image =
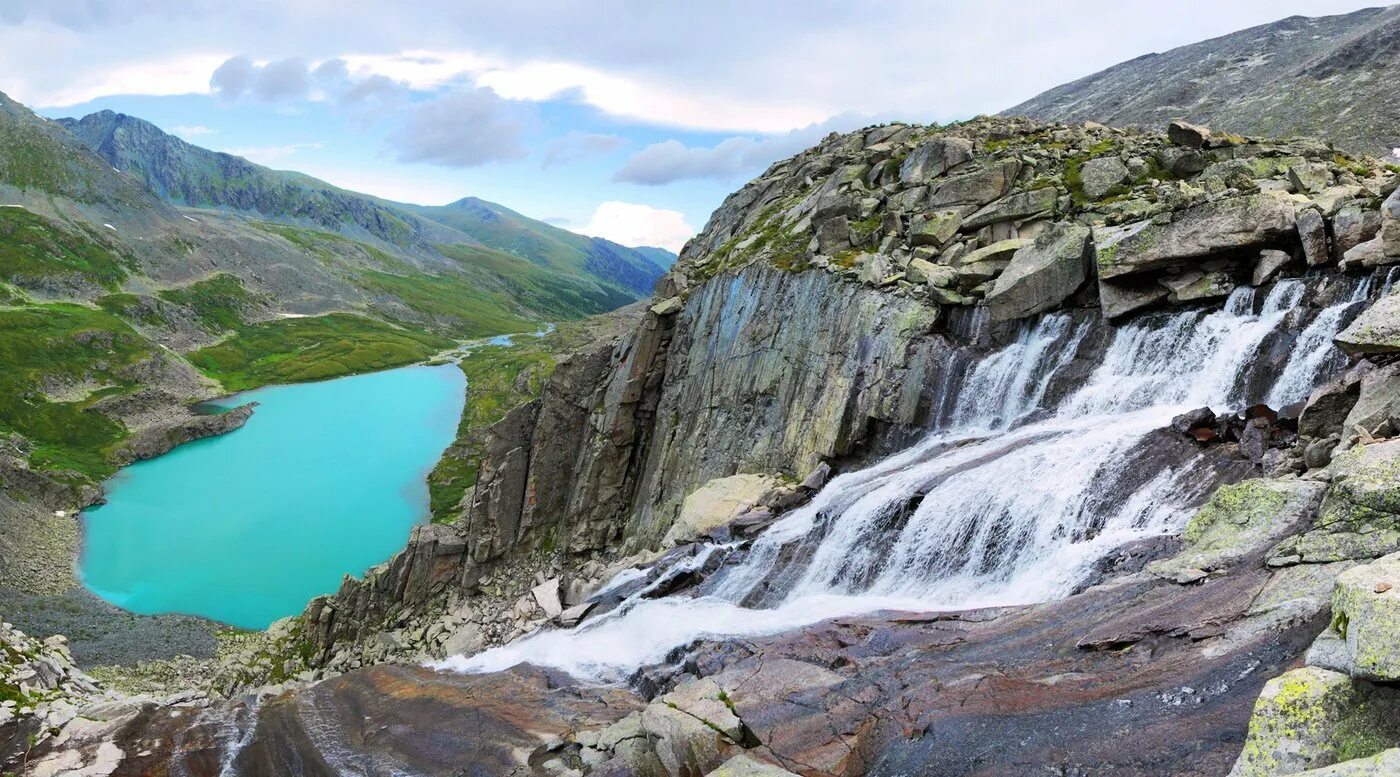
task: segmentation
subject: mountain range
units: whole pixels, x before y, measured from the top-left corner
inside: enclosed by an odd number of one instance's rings
[[[1047,91],[1004,112],[1038,119],[1073,122],[1091,120],[1116,126],[1164,127],[1172,119],[1185,119],[1236,134],[1274,136],[1307,135],[1326,138],[1349,152],[1376,155],[1391,154],[1400,143],[1400,97],[1393,84],[1400,60],[1400,5],[1321,17],[1295,16],[1159,53],[1150,53]]]
[[[572,233],[473,197],[439,208],[395,203],[347,190],[299,173],[272,170],[238,157],[194,146],[141,119],[105,111],[77,119],[49,120],[0,94],[0,361],[8,367],[0,382],[0,486],[35,476],[68,487],[87,488],[133,457],[151,455],[179,440],[171,420],[189,400],[270,383],[321,379],[424,360],[460,340],[536,329],[542,322],[568,320],[619,308],[647,295],[675,257],[662,249],[631,247]],[[43,491],[32,483],[17,493]]]

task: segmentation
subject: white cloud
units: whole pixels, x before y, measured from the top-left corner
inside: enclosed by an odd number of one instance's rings
[[[294,143],[282,145],[225,148],[220,150],[226,153],[242,157],[259,164],[270,165],[278,161],[295,155],[304,150],[322,148],[322,143]]]
[[[626,246],[650,246],[661,247],[679,253],[685,242],[697,232],[679,211],[655,208],[647,205],[617,201],[606,201],[597,206],[591,218],[586,224],[571,228],[585,235],[601,237]]]
[[[401,161],[424,162],[456,167],[473,167],[495,161],[518,159],[529,154],[522,137],[534,118],[522,103],[503,99],[488,87],[449,91],[430,101],[416,105],[407,113],[402,123],[388,134],[387,141]]]
[[[776,160],[789,156],[813,145],[830,132],[846,132],[884,120],[879,117],[857,114],[841,114],[825,121],[785,133],[761,138],[741,136],[728,138],[711,147],[689,147],[674,139],[652,144],[632,155],[614,175],[614,181],[647,185],[659,185],[685,179],[706,178],[729,180],[757,172]]]
[[[768,98],[753,100],[730,94],[719,94],[612,73],[586,66],[560,62],[529,61],[488,70],[477,75],[476,81],[511,99],[540,101],[571,93],[584,102],[612,115],[661,125],[716,131],[780,132],[821,120],[833,112],[829,106],[801,100]]]
[[[170,128],[171,132],[176,135],[187,140],[193,138],[209,135],[216,134],[216,130],[202,125],[177,125]]]
[[[162,96],[208,93],[210,75],[228,56],[217,54],[198,54],[165,59],[111,64],[80,71],[64,85],[54,89],[48,89],[22,81],[14,88],[13,97],[36,107],[55,108],[76,105],[109,95],[139,95]]]
[[[494,66],[491,60],[482,55],[468,51],[433,51],[416,49],[385,55],[346,54],[338,57],[346,62],[350,74],[358,78],[365,78],[377,75],[384,76],[404,84],[413,89],[423,91],[437,89],[461,80],[464,73],[469,75],[482,72]]]

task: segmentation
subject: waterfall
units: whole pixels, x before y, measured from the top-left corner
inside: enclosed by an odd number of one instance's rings
[[[1364,288],[1315,314],[1281,371],[1260,361],[1264,343],[1298,325],[1304,282],[1284,279],[1258,303],[1255,288],[1239,287],[1216,312],[1187,311],[1148,317],[1118,328],[1083,385],[1052,408],[1042,408],[1050,383],[1074,356],[1090,327],[1054,313],[1024,327],[1015,340],[962,374],[947,423],[910,448],[866,468],[837,476],[806,505],[784,516],[754,542],[742,559],[716,573],[694,598],[645,599],[636,595],[614,610],[571,631],[546,631],[470,658],[452,657],[437,666],[474,672],[498,670],[525,660],[601,680],[621,679],[639,666],[662,661],[671,649],[694,640],[780,632],[835,616],[889,609],[946,609],[1031,603],[1070,594],[1107,552],[1125,542],[1177,532],[1213,484],[1206,455],[1186,447],[1171,467],[1151,458],[1164,442],[1151,436],[1182,411],[1205,405],[1224,412],[1264,398],[1250,395],[1251,375],[1263,368],[1279,375],[1268,396],[1304,393],[1334,370],[1332,338],[1366,293]]]
[[[1291,356],[1283,372],[1268,396],[1267,402],[1274,407],[1281,407],[1306,399],[1311,390],[1329,375],[1338,371],[1345,363],[1345,357],[1333,343],[1333,338],[1340,330],[1342,321],[1355,315],[1367,300],[1372,280],[1368,275],[1345,301],[1322,310],[1298,337]],[[1388,272],[1382,294],[1387,294],[1392,281]]]

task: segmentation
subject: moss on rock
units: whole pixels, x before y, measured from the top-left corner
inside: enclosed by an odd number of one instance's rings
[[[1186,546],[1183,552],[1172,558],[1153,563],[1148,569],[1151,573],[1170,579],[1184,579],[1183,574],[1196,570],[1207,573],[1224,569],[1238,563],[1251,553],[1264,549],[1306,521],[1316,508],[1326,487],[1322,483],[1293,479],[1255,479],[1220,487],[1188,523],[1183,536]]]
[[[1244,748],[1230,775],[1234,777],[1273,777],[1327,766],[1352,759],[1367,757],[1400,743],[1400,693],[1363,682],[1355,682],[1344,674],[1313,667],[1306,667],[1288,672],[1267,683],[1255,706]]]
[[[1400,681],[1400,554],[1393,554],[1375,562],[1350,569],[1338,577],[1334,592],[1332,628],[1345,643],[1352,676],[1387,682]]]

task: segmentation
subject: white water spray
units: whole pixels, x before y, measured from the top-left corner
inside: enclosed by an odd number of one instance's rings
[[[1104,554],[1125,542],[1178,531],[1211,479],[1202,475],[1203,455],[1188,455],[1177,465],[1146,470],[1139,461],[1155,444],[1146,438],[1185,409],[1206,405],[1223,411],[1260,398],[1244,396],[1265,339],[1284,330],[1305,292],[1301,281],[1278,282],[1254,314],[1255,289],[1238,288],[1218,313],[1185,312],[1145,319],[1118,330],[1088,380],[1047,419],[1026,424],[1023,419],[1041,407],[1054,380],[1093,328],[1061,314],[1046,316],[999,352],[982,359],[957,388],[949,425],[916,445],[867,468],[837,476],[811,502],[785,516],[755,541],[741,563],[718,573],[699,597],[650,599],[634,596],[613,611],[573,630],[546,631],[470,658],[451,657],[436,666],[472,672],[494,671],[522,662],[553,666],[592,680],[621,680],[638,667],[663,661],[672,649],[698,639],[772,634],[833,617],[890,609],[947,609],[1029,603],[1069,595]],[[1328,376],[1329,362],[1319,356],[1355,304],[1350,298],[1319,312],[1302,334],[1275,393],[1290,395]]]

